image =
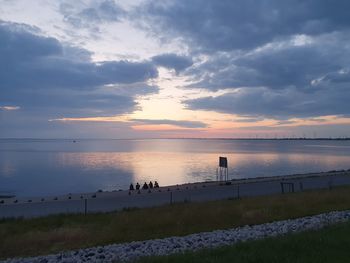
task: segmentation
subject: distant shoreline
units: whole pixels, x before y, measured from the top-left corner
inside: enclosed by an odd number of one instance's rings
[[[350,141],[350,137],[340,138],[342,137],[330,138],[321,137],[317,138],[290,137],[282,138],[222,138],[217,138],[0,138],[0,140],[35,140],[39,141],[60,140],[65,140],[70,141],[78,140],[82,141],[93,140],[145,140],[235,140],[240,141],[242,140],[259,141],[305,141]]]

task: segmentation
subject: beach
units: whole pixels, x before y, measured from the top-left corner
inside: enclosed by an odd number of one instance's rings
[[[0,218],[24,217],[25,218],[38,217],[56,214],[69,213],[92,213],[118,211],[125,209],[149,207],[167,205],[175,203],[192,202],[199,202],[246,197],[280,194],[291,192],[297,192],[315,189],[321,189],[350,184],[350,170],[334,171],[317,173],[299,174],[269,177],[241,179],[237,180],[204,182],[187,184],[166,186],[158,188],[136,191],[123,190],[107,192],[81,193],[74,193],[56,196],[42,196],[23,198],[12,198],[0,199]]]

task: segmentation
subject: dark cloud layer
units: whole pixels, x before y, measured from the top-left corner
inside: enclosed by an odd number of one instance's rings
[[[119,61],[101,62],[97,64],[92,62],[87,57],[89,52],[73,47],[67,47],[54,38],[43,37],[28,31],[25,25],[1,22],[0,27],[0,76],[0,87],[2,94],[0,101],[0,105],[14,105],[19,106],[24,110],[43,109],[49,114],[49,118],[65,115],[72,116],[77,115],[108,115],[129,112],[135,109],[134,95],[153,93],[155,89],[144,90],[149,86],[143,82],[158,76],[158,72],[155,66],[149,62],[139,62]],[[105,85],[118,85],[123,85],[118,88],[121,94],[116,94],[117,89],[109,88],[107,93]],[[127,88],[128,92],[121,92]],[[136,88],[142,85],[142,89]]]
[[[348,115],[350,111],[348,104],[350,97],[350,83],[349,72],[350,50],[348,43],[349,37],[340,36],[340,32],[329,36],[314,39],[314,42],[303,45],[286,45],[282,47],[275,47],[234,58],[230,57],[226,65],[220,61],[220,56],[204,63],[191,71],[200,80],[190,86],[194,88],[205,88],[211,90],[230,89],[237,90],[215,98],[204,98],[187,102],[192,110],[197,108],[250,116],[260,116],[278,118],[307,117],[314,117],[328,115]]]
[[[346,0],[333,1],[329,0],[288,0],[284,1],[276,0],[263,0],[259,1],[251,0],[223,0],[219,1],[213,0],[176,0],[172,1],[165,1],[161,4],[158,2],[150,1],[139,10],[140,14],[151,24],[150,29],[170,38],[180,37],[185,41],[190,41],[193,47],[198,47],[205,51],[215,52],[218,50],[227,51],[239,49],[250,49],[290,35],[299,34],[317,35],[347,28],[350,24],[350,19],[348,13],[350,3]]]
[[[314,117],[328,115],[349,115],[350,108],[346,105],[350,98],[350,64],[350,17],[347,10],[350,10],[350,1],[308,0],[303,1],[291,0],[284,1],[272,0],[267,1],[241,0],[228,1],[202,0],[183,1],[167,1],[163,3],[148,2],[139,9],[149,30],[161,37],[170,39],[179,38],[185,43],[194,56],[205,55],[201,63],[197,63],[186,71],[187,76],[192,79],[192,84],[187,87],[215,91],[227,89],[227,93],[216,97],[208,97],[184,101],[188,108],[222,112],[243,115],[247,117],[265,117],[281,119],[297,117]]]
[[[4,89],[11,86],[30,88],[40,85],[45,86],[45,88],[60,87],[92,88],[101,85],[117,83],[131,83],[144,81],[158,76],[157,70],[152,63],[144,62],[115,61],[107,62],[102,62],[98,64],[90,62],[73,60],[69,57],[64,55],[64,46],[54,38],[41,37],[22,30],[18,25],[2,23],[0,26],[0,30],[2,66],[0,87]]]
[[[193,62],[191,58],[186,56],[181,56],[176,54],[170,53],[166,54],[159,55],[152,57],[152,60],[156,65],[164,67],[169,69],[173,69],[178,73],[183,70],[184,70],[189,67],[192,66]]]
[[[227,113],[258,117],[263,116],[268,118],[281,119],[287,119],[295,117],[303,118],[310,117],[330,115],[341,115],[345,113],[349,114],[350,110],[348,102],[350,97],[350,92],[349,88],[341,89],[336,92],[331,92],[324,90],[319,91],[315,97],[315,93],[307,93],[301,92],[295,89],[287,89],[278,91],[274,91],[266,88],[258,88],[254,89],[241,89],[215,97],[206,97],[184,101],[189,108],[195,110],[210,110]]]
[[[338,80],[338,82],[345,82],[349,80],[348,71],[350,56],[350,49],[348,43],[350,39],[350,34],[344,35],[340,33],[334,33],[329,35],[324,35],[321,37],[315,38],[309,43],[305,40],[299,40],[307,42],[301,45],[295,44],[296,39],[288,39],[281,43],[272,43],[271,47],[267,47],[261,50],[244,54],[239,56],[235,56],[231,54],[212,56],[209,60],[202,64],[191,70],[191,72],[199,81],[191,85],[191,87],[200,87],[212,90],[243,87],[267,87],[273,89],[282,89],[288,87],[293,87],[304,90],[309,89],[317,82],[317,79],[324,81],[328,79]]]

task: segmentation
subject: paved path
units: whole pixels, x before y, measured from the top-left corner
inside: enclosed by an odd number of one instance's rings
[[[314,174],[295,175],[275,177],[237,180],[231,181],[227,183],[210,182],[187,184],[176,186],[162,187],[158,189],[135,191],[124,191],[80,194],[67,195],[63,196],[25,199],[0,199],[0,218],[17,217],[26,217],[24,218],[43,216],[62,213],[77,213],[106,212],[136,207],[150,207],[183,202],[197,202],[232,198],[278,194],[282,192],[281,182],[283,183],[284,191],[289,192],[293,190],[297,192],[305,190],[327,188],[343,185],[350,185],[350,171],[343,172],[333,172]]]

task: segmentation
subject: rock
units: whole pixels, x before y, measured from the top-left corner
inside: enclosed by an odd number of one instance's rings
[[[94,252],[90,252],[87,254],[85,254],[85,257],[91,257],[95,256],[95,253]]]

